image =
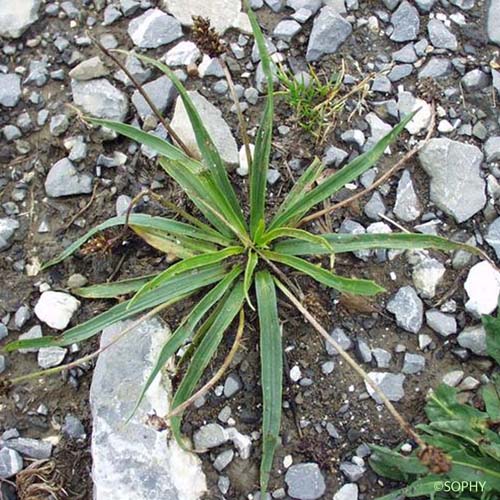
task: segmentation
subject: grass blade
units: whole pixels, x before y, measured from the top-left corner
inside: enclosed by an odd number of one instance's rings
[[[291,206],[295,204],[299,200],[300,200],[322,173],[324,169],[324,164],[316,157],[308,168],[307,168],[294,185],[277,211],[276,216],[278,216],[287,210]]]
[[[274,455],[278,442],[281,420],[283,369],[282,341],[277,306],[277,300],[275,286],[271,274],[267,271],[261,271],[256,274],[256,289],[260,330],[261,378],[263,405],[262,445],[262,457],[260,469],[260,481],[261,497],[264,498],[267,489],[270,473],[272,468]]]
[[[348,183],[356,179],[366,171],[373,167],[383,154],[387,147],[394,142],[407,124],[413,117],[415,112],[407,116],[384,137],[371,149],[357,157],[347,165],[331,176],[314,189],[307,193],[282,213],[275,217],[270,226],[271,229],[298,223],[303,215],[308,212],[311,208],[325,200],[341,189]]]
[[[304,241],[316,246],[320,246],[329,253],[334,253],[332,245],[325,237],[313,234],[304,230],[293,228],[278,228],[268,232],[264,235],[259,243],[263,245],[267,245],[273,241],[279,238],[289,237],[300,241]]]
[[[258,262],[258,254],[249,250],[245,271],[244,278],[244,284],[245,294],[246,300],[249,306],[253,311],[255,308],[252,303],[250,299],[249,292],[251,286],[254,273],[256,267]]]
[[[6,351],[13,351],[21,348],[59,346],[66,346],[76,342],[80,342],[97,334],[105,328],[139,313],[145,310],[151,309],[163,303],[168,303],[172,304],[184,298],[199,289],[221,280],[227,272],[226,268],[220,263],[199,271],[186,273],[178,276],[165,285],[144,295],[133,307],[128,308],[128,301],[118,304],[101,314],[81,324],[71,328],[59,337],[45,337],[36,341],[44,341],[43,345],[39,344],[33,345],[31,340],[21,340],[9,343],[5,348]]]
[[[259,225],[265,218],[265,208],[267,177],[272,142],[274,107],[273,74],[271,67],[271,60],[266,45],[265,40],[255,15],[251,9],[248,9],[248,13],[255,39],[260,55],[262,64],[262,68],[267,81],[267,92],[266,103],[261,123],[256,135],[254,155],[250,170],[250,176],[249,185],[250,191],[249,195],[250,201],[250,227],[251,235],[254,236]]]
[[[383,248],[408,250],[417,249],[433,249],[447,251],[463,250],[473,254],[482,255],[482,251],[475,247],[461,243],[454,242],[444,238],[437,236],[422,234],[405,233],[383,234],[359,234],[355,235],[349,234],[334,233],[322,235],[332,246],[334,253],[344,253],[362,250]],[[275,244],[275,251],[289,255],[301,255],[324,254],[330,253],[325,248],[318,244],[310,242],[294,240],[286,240]]]
[[[225,332],[229,327],[241,308],[245,299],[244,288],[241,280],[234,287],[226,299],[220,313],[215,319],[203,338],[199,346],[194,353],[189,367],[176,392],[172,401],[171,407],[172,411],[190,397],[192,393],[217,349],[222,339]],[[172,433],[180,445],[182,445],[181,426],[181,416],[176,416],[171,418],[171,425]]]
[[[199,255],[185,259],[172,265],[167,269],[156,276],[142,287],[130,301],[128,307],[132,307],[143,295],[163,285],[164,286],[176,276],[184,272],[195,270],[199,270],[203,268],[223,261],[232,256],[240,254],[244,251],[242,247],[230,247],[216,252]]]
[[[198,112],[188,93],[182,83],[173,71],[167,65],[139,53],[134,55],[145,62],[154,66],[164,73],[172,82],[178,91],[183,103],[192,126],[201,155],[204,163],[212,174],[215,183],[220,193],[224,195],[227,202],[228,215],[230,216],[231,222],[237,226],[241,231],[246,232],[246,226],[240,206],[233,187],[230,182],[225,165],[210,136],[208,133]]]
[[[215,238],[209,234],[196,227],[177,221],[162,217],[153,216],[146,214],[131,214],[129,218],[129,224],[137,228],[148,229],[153,229],[177,236],[186,236],[203,241],[210,241]],[[126,216],[120,216],[111,218],[92,229],[69,246],[55,258],[45,263],[42,269],[45,269],[59,263],[74,253],[91,238],[100,232],[110,228],[126,224]]]
[[[286,265],[295,269],[308,275],[317,281],[340,292],[358,295],[372,296],[385,291],[385,289],[374,282],[369,280],[342,277],[334,274],[316,265],[310,263],[300,258],[293,256],[281,254],[276,252],[262,251],[261,253],[271,260]]]
[[[148,389],[160,371],[167,362],[193,333],[197,325],[209,310],[223,297],[237,277],[241,274],[241,267],[235,267],[211,290],[198,302],[184,322],[179,326],[169,339],[160,352],[159,356],[143,388],[132,413],[129,419],[133,416],[137,409],[140,405]]]
[[[137,291],[146,283],[152,279],[155,275],[154,274],[145,276],[132,278],[109,283],[105,283],[72,289],[71,292],[79,297],[93,299],[99,299],[116,298]]]

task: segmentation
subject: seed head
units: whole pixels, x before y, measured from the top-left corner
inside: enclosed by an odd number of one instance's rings
[[[192,34],[193,40],[201,52],[205,53],[212,58],[217,58],[226,52],[226,48],[215,28],[211,27],[210,19],[199,16],[193,16],[193,22]]]

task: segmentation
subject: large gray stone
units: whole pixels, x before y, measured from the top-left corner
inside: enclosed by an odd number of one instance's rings
[[[342,17],[331,7],[325,5],[315,19],[307,48],[306,58],[308,62],[318,61],[323,55],[335,53],[341,45],[345,42],[352,32],[352,25]]]
[[[51,457],[53,447],[51,442],[39,440],[31,438],[19,437],[17,438],[11,439],[6,442],[6,446],[11,449],[15,450],[25,456],[36,459],[46,459]]]
[[[490,0],[488,12],[487,23],[487,29],[489,40],[493,43],[500,45],[500,0]]]
[[[404,42],[417,39],[420,27],[420,20],[418,11],[412,4],[405,0],[400,5],[391,17],[391,22],[393,26],[393,32],[390,37],[392,41],[400,42]]]
[[[45,189],[48,196],[53,197],[58,197],[82,194],[88,194],[92,192],[92,176],[84,173],[79,173],[71,161],[67,158],[63,158],[54,164],[50,170],[45,181]]]
[[[421,212],[421,208],[419,200],[414,188],[413,182],[410,174],[408,170],[405,170],[402,175],[397,187],[396,200],[394,211],[395,215],[401,220],[407,222],[412,222],[420,216]]]
[[[458,335],[457,340],[459,345],[470,350],[475,354],[481,356],[486,356],[487,354],[486,333],[484,328],[482,325],[480,325],[467,327]]]
[[[373,372],[375,371],[368,373],[368,377],[376,384],[390,401],[400,401],[404,396],[404,389],[403,385],[405,380],[405,374],[394,374],[387,372]],[[379,405],[383,402],[380,397],[375,391],[370,384],[365,381],[365,386],[369,394]]]
[[[8,38],[19,38],[38,18],[38,13],[40,5],[40,0],[0,0],[0,36]]]
[[[314,500],[320,498],[325,493],[326,487],[324,478],[319,467],[316,463],[304,463],[293,465],[287,470],[285,477],[285,481],[288,487],[288,495],[294,499],[307,500]]]
[[[171,106],[176,95],[176,91],[174,86],[170,79],[166,76],[161,76],[161,77],[144,85],[143,88],[153,103],[162,114]],[[154,114],[152,110],[138,90],[136,90],[132,97],[132,102],[143,121],[147,116]]]
[[[71,84],[73,99],[76,105],[82,107],[85,112],[99,118],[121,121],[123,121],[128,111],[128,98],[124,93],[115,87],[105,78],[82,81],[72,80]]]
[[[210,19],[211,24],[219,33],[223,34],[227,29],[232,28],[242,29],[246,31],[250,30],[248,16],[242,10],[242,0],[164,0],[164,4],[167,11],[173,15],[181,23],[186,26],[192,26],[193,22],[193,16],[201,16]]]
[[[429,38],[432,44],[436,48],[441,48],[455,51],[458,47],[458,44],[456,36],[450,32],[443,22],[437,19],[431,19],[428,24],[428,30]]]
[[[8,218],[0,218],[0,251],[6,250],[10,246],[12,238],[15,232],[19,227],[19,223],[17,220]]]
[[[222,158],[228,165],[237,165],[239,162],[239,156],[237,144],[232,133],[231,129],[222,116],[221,111],[212,104],[204,97],[196,91],[190,91],[189,95],[193,101],[196,108],[203,118],[207,130]],[[193,129],[189,120],[183,102],[179,96],[176,102],[175,110],[171,125],[181,139],[196,157],[200,155]]]
[[[397,293],[390,300],[387,305],[387,310],[395,315],[398,326],[411,333],[418,333],[422,325],[423,319],[423,303],[416,293],[415,289],[409,286],[406,286],[399,289]]]
[[[480,166],[484,156],[479,149],[475,146],[443,138],[434,138],[429,141],[419,153],[419,157],[421,165],[431,178],[430,191],[430,198],[438,207],[449,215],[453,216],[458,223],[464,222],[481,210],[486,202],[485,183],[480,174]]]
[[[500,217],[499,217],[493,221],[488,228],[488,230],[485,238],[488,243],[495,251],[498,259],[500,259]],[[1,225],[1,219],[0,222]],[[1,247],[1,242],[0,245]]]
[[[99,356],[94,372],[90,393],[90,402],[93,421],[92,443],[91,447],[93,460],[92,473],[94,484],[94,500],[104,500],[119,498],[124,500],[155,499],[170,500],[187,499],[198,500],[206,490],[205,478],[201,470],[199,459],[194,455],[184,451],[169,437],[167,431],[158,431],[146,423],[147,417],[155,412],[159,415],[167,414],[171,395],[170,382],[162,373],[155,379],[138,409],[127,423],[144,384],[156,361],[160,349],[170,336],[169,327],[159,319],[149,319],[128,333],[126,339],[113,345]],[[108,345],[133,323],[128,320],[104,329],[101,339],[101,347]]]
[[[13,73],[1,74],[0,72],[0,105],[8,108],[14,107],[18,103],[21,96],[21,79],[19,75]]]
[[[23,466],[23,460],[21,456],[17,451],[8,448],[4,448],[0,450],[0,479],[6,479],[13,476],[22,470]]]
[[[141,15],[133,19],[128,26],[128,33],[134,44],[139,47],[144,48],[155,48],[169,43],[183,36],[181,25],[178,20],[157,8],[148,10]]]

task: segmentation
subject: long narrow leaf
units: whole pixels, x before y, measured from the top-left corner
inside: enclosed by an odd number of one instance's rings
[[[227,202],[227,206],[231,214],[231,222],[235,224],[240,230],[245,231],[246,227],[245,221],[233,187],[230,182],[227,173],[226,167],[209,134],[205,127],[201,118],[194,104],[184,86],[175,73],[166,65],[156,60],[141,54],[134,54],[140,59],[145,62],[154,66],[164,73],[172,82],[179,94],[181,98],[192,126],[196,139],[204,164],[208,167],[219,190],[226,198]]]
[[[384,137],[371,149],[357,157],[347,165],[331,176],[314,189],[307,193],[281,214],[274,218],[270,226],[271,229],[297,223],[303,215],[316,205],[327,199],[344,187],[347,183],[351,182],[375,165],[389,145],[394,142],[407,124],[413,118],[414,113],[407,116]]]
[[[128,307],[132,307],[143,295],[163,285],[164,286],[177,275],[192,270],[199,270],[203,268],[223,261],[232,256],[242,254],[243,248],[239,247],[230,247],[220,251],[199,255],[185,259],[177,263],[172,265],[164,271],[160,273],[144,285],[130,301]]]
[[[343,253],[352,252],[360,250],[377,249],[381,248],[409,250],[416,249],[432,249],[448,251],[463,250],[475,254],[481,255],[481,250],[472,246],[451,241],[441,237],[432,235],[408,233],[380,234],[359,234],[355,235],[351,234],[334,233],[322,235],[332,246],[334,253]],[[274,247],[277,252],[290,255],[302,255],[325,254],[329,253],[323,246],[312,242],[300,241],[295,239],[278,242]]]
[[[276,239],[289,237],[297,240],[304,241],[316,246],[318,245],[323,247],[323,251],[327,251],[329,253],[334,253],[332,244],[323,236],[316,235],[304,230],[293,228],[277,228],[266,233],[261,239],[259,243],[263,245],[267,245]]]
[[[374,282],[369,280],[342,277],[334,274],[320,267],[295,256],[285,255],[276,252],[262,251],[262,254],[271,260],[286,265],[295,269],[308,275],[317,281],[327,286],[335,289],[343,293],[348,293],[356,295],[364,295],[371,296],[386,290]]]
[[[65,346],[88,339],[114,323],[131,317],[143,311],[151,309],[163,303],[174,303],[199,289],[221,280],[227,272],[226,268],[220,263],[196,272],[188,272],[178,276],[165,285],[146,294],[130,308],[128,308],[128,301],[118,304],[101,314],[81,324],[69,329],[62,335],[58,337],[44,337],[45,343],[42,345],[38,344],[33,347]],[[6,351],[32,347],[31,340],[19,340],[8,344],[5,348]]]
[[[243,281],[239,281],[235,286],[225,301],[220,313],[216,318],[204,337],[194,354],[188,369],[177,390],[172,401],[171,407],[172,411],[190,397],[192,393],[217,349],[223,337],[224,333],[230,325],[238,313],[242,306],[245,299],[244,294]],[[181,423],[181,416],[176,416],[171,419],[172,433],[178,442],[182,445],[182,439],[180,427]]]
[[[83,287],[75,288],[70,291],[81,298],[97,299],[116,298],[137,291],[146,283],[152,279],[155,275],[153,274],[141,277],[137,277],[119,281],[99,284]]]
[[[248,14],[252,27],[257,46],[261,57],[262,69],[267,81],[267,92],[266,103],[261,123],[256,135],[254,155],[250,170],[250,176],[249,185],[250,191],[249,195],[250,201],[250,225],[251,235],[254,236],[259,225],[264,219],[267,179],[272,141],[273,127],[274,105],[273,76],[271,66],[271,60],[266,45],[265,40],[255,15],[251,9],[248,9]]]
[[[248,304],[253,311],[255,308],[250,300],[249,291],[252,283],[254,272],[258,262],[258,254],[249,250],[246,266],[245,268],[244,281],[245,296]]]
[[[202,298],[190,312],[186,319],[175,331],[163,347],[153,368],[141,392],[132,414],[133,415],[141,403],[145,394],[156,377],[167,362],[178,350],[191,335],[198,324],[207,312],[223,297],[237,277],[241,274],[241,267],[236,267]]]
[[[260,478],[261,498],[265,497],[270,474],[272,468],[274,455],[278,442],[281,420],[283,369],[282,341],[278,315],[276,291],[272,276],[268,271],[261,271],[256,274],[256,290],[259,318],[261,369],[261,380],[263,404],[262,443],[262,457],[260,469]]]
[[[129,220],[130,225],[138,228],[149,229],[154,229],[173,235],[186,236],[201,240],[212,241],[214,237],[198,228],[185,223],[162,217],[153,216],[146,214],[131,214]],[[60,254],[55,258],[44,264],[43,269],[44,269],[59,263],[70,256],[91,238],[100,232],[110,228],[126,224],[126,216],[117,216],[110,219],[92,229],[69,246]],[[225,239],[221,239],[219,243],[223,242],[227,244]]]

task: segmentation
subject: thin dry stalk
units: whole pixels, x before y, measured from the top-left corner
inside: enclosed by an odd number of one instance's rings
[[[275,278],[275,282],[279,288],[317,332],[330,344],[337,350],[339,354],[347,363],[363,380],[367,384],[374,390],[384,405],[394,418],[405,433],[418,444],[419,447],[425,448],[426,444],[421,438],[413,429],[409,422],[399,413],[380,388],[368,375],[358,363],[334,340],[316,319],[303,305],[280,281]]]
[[[20,500],[40,500],[48,498],[61,500],[69,497],[62,485],[62,481],[53,461],[44,460],[40,460],[32,463],[23,470],[18,473],[16,477],[16,488]]]

